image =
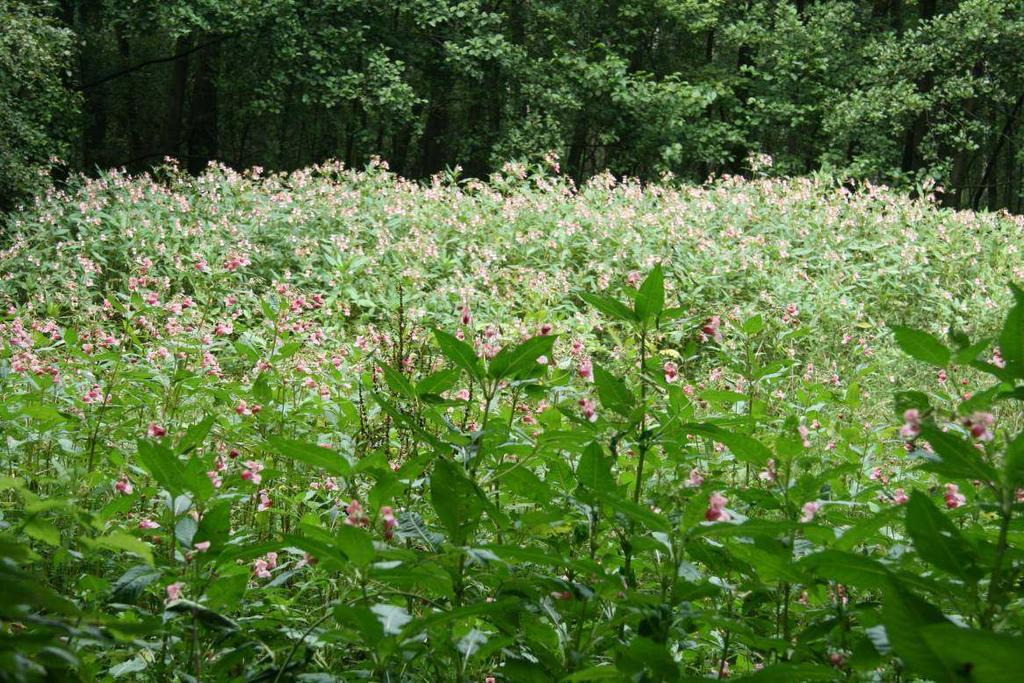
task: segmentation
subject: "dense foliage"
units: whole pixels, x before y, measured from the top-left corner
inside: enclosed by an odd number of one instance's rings
[[[267,178],[215,169],[195,178],[164,167],[155,179],[108,175],[43,199],[12,223],[12,243],[0,253],[0,573],[0,678],[176,680],[673,680],[751,676],[754,680],[1015,681],[1024,617],[1020,602],[1022,443],[1019,402],[1024,396],[1024,293],[1005,284],[1022,278],[1020,223],[994,216],[951,212],[867,186],[851,190],[826,180],[727,182],[685,190],[595,179],[581,188],[537,168],[509,166],[489,183],[407,184],[376,166],[358,173],[331,166]]]
[[[334,158],[356,167],[378,155],[406,177],[423,177],[459,165],[468,176],[483,177],[509,159],[537,160],[554,151],[577,182],[602,171],[656,180],[665,172],[701,183],[711,174],[763,172],[790,176],[820,169],[912,189],[932,179],[945,189],[941,199],[949,206],[1021,209],[1021,110],[1024,103],[1024,15],[1018,0],[636,0],[627,3],[592,0],[422,0],[382,3],[357,0],[165,0],[161,2],[3,0],[7,13],[50,7],[48,25],[73,30],[79,54],[68,55],[64,40],[45,38],[51,56],[12,66],[15,86],[38,64],[49,80],[63,77],[49,62],[58,61],[72,74],[66,86],[83,97],[79,127],[57,129],[78,138],[69,165],[89,172],[114,166],[140,171],[173,156],[197,173],[212,159],[235,166],[288,170]],[[0,64],[18,56],[24,40],[0,40]],[[6,75],[0,83],[0,102],[18,97]],[[60,100],[43,99],[33,107],[64,106]],[[23,158],[46,161],[29,145]]]

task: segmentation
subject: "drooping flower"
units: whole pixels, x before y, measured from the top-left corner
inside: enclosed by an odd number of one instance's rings
[[[909,500],[909,496],[903,488],[898,488],[893,492],[892,501],[895,505],[902,505],[906,504]]]
[[[384,535],[387,540],[392,540],[394,535],[394,530],[397,525],[397,520],[390,506],[383,506],[380,511],[380,515],[384,523]]]
[[[959,492],[959,488],[957,484],[953,483],[948,483],[944,485],[946,492],[944,496],[947,508],[954,509],[961,507],[966,504],[966,496]]]
[[[257,512],[265,512],[273,507],[273,503],[266,489],[261,489],[258,493],[259,501],[257,508]]]
[[[901,437],[908,441],[915,439],[920,435],[921,428],[920,423],[921,416],[919,410],[911,408],[905,411],[904,416],[904,424],[900,431]]]
[[[677,364],[671,361],[664,363],[663,370],[666,383],[672,383],[676,381],[679,375]]]
[[[596,403],[591,399],[581,398],[578,403],[585,418],[590,422],[595,422],[598,418],[596,410]]]
[[[724,509],[728,503],[728,499],[719,492],[711,493],[709,500],[709,506],[705,514],[705,519],[710,522],[727,521],[731,521],[731,515]]]
[[[800,523],[808,523],[812,521],[817,513],[821,509],[821,505],[816,502],[812,501],[804,504],[802,508],[802,515],[800,519]]]
[[[370,522],[369,518],[360,502],[355,498],[346,506],[346,515],[345,524],[352,526],[368,526]]]
[[[978,441],[990,441],[995,437],[990,428],[994,424],[995,418],[993,414],[988,412],[977,412],[966,418],[963,421],[964,426],[969,430],[972,437]]]
[[[578,368],[578,376],[586,381],[590,382],[594,381],[592,361],[588,358],[585,357],[580,360]]]
[[[181,599],[184,586],[184,583],[180,582],[176,582],[167,586],[166,590],[167,596],[167,602],[173,602]]]
[[[720,330],[721,322],[720,316],[714,315],[708,321],[704,323],[700,337],[701,342],[712,340],[719,343],[724,339]]]
[[[156,423],[152,422],[148,425],[147,434],[152,438],[161,438],[165,436],[167,432],[165,428]]]
[[[698,468],[692,468],[689,474],[686,485],[689,487],[698,487],[704,484],[705,478]]]
[[[211,541],[203,541],[195,543],[194,547],[197,552],[204,552],[208,551],[211,545]]]
[[[124,476],[115,483],[115,490],[123,495],[131,495],[133,492],[133,486],[130,480],[125,476]]]
[[[160,528],[160,524],[148,518],[143,518],[139,523],[139,528],[146,530]]]
[[[254,484],[260,484],[262,480],[262,476],[261,473],[264,468],[263,464],[257,461],[249,460],[244,463],[246,468],[243,472],[241,476],[243,480],[250,481]]]
[[[769,459],[767,463],[766,469],[759,472],[758,477],[760,480],[768,482],[776,482],[777,476],[776,463],[774,459]]]

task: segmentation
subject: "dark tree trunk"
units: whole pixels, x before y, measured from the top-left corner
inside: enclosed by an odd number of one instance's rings
[[[196,70],[189,115],[188,152],[188,168],[190,173],[197,174],[202,172],[209,162],[217,158],[219,151],[218,118],[218,97],[215,79],[216,64],[220,48],[215,43],[200,52]]]
[[[143,150],[137,104],[135,82],[129,77],[123,85],[125,92],[125,114],[127,122],[129,150],[128,148],[128,157],[133,163],[144,158],[149,150]],[[124,34],[123,27],[119,26],[115,29],[115,34],[122,68],[127,69],[131,64],[131,47]]]
[[[187,83],[189,68],[189,57],[185,55],[180,57],[173,62],[171,78],[168,90],[167,107],[162,145],[164,154],[176,158],[181,157],[182,119],[187,93]],[[175,47],[175,54],[185,53],[189,48],[192,40],[186,35],[177,39]]]
[[[444,169],[448,156],[448,131],[450,123],[449,99],[449,79],[438,73],[430,103],[428,107],[426,123],[424,129],[419,175],[424,178]]]

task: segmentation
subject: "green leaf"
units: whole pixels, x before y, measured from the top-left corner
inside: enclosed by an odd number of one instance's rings
[[[683,433],[689,433],[709,438],[726,446],[738,460],[761,466],[766,465],[772,454],[770,450],[755,438],[738,433],[728,431],[715,425],[705,423],[701,424],[688,423],[680,426],[679,430]]]
[[[610,508],[642,524],[650,530],[655,531],[670,532],[671,524],[667,518],[654,512],[645,506],[609,493],[598,493],[599,499]]]
[[[938,338],[926,332],[902,326],[891,326],[898,346],[906,353],[916,359],[940,367],[944,367],[948,365],[952,354]]]
[[[371,537],[365,530],[350,525],[340,524],[335,533],[335,539],[337,546],[348,558],[353,563],[360,566],[368,566],[375,556],[375,551]]]
[[[981,453],[970,443],[950,432],[944,432],[932,424],[921,424],[920,437],[930,444],[935,453],[918,450],[917,454],[926,461],[922,468],[952,479],[978,479],[984,482],[996,481],[996,474],[992,467],[983,461]]]
[[[921,630],[923,640],[942,662],[947,670],[963,674],[955,680],[968,680],[978,683],[1016,683],[1021,680],[1020,663],[1021,654],[1024,650],[1024,638],[957,626],[951,623],[938,623],[924,626]]]
[[[455,365],[466,372],[474,379],[480,380],[484,377],[480,362],[474,350],[470,345],[443,331],[434,329],[435,338],[443,354]]]
[[[576,477],[580,484],[593,491],[609,492],[615,488],[615,481],[611,471],[611,457],[606,457],[600,444],[593,441],[584,451],[579,461],[576,472]]]
[[[505,347],[488,363],[488,375],[494,379],[500,379],[508,377],[517,377],[536,369],[538,358],[545,355],[550,356],[556,335],[537,335],[514,347]]]
[[[927,679],[942,683],[960,680],[950,668],[943,662],[938,653],[924,637],[923,632],[928,625],[949,623],[940,610],[909,591],[894,580],[884,594],[882,613],[882,620],[890,643],[895,654],[900,657],[907,669]]]
[[[746,335],[751,336],[755,335],[763,329],[764,325],[763,317],[759,314],[755,314],[742,323],[741,329]]]
[[[133,554],[145,560],[147,564],[153,565],[153,556],[151,547],[142,540],[122,531],[114,531],[107,535],[93,539],[82,538],[82,542],[94,547],[112,550],[119,550]]]
[[[345,476],[351,472],[351,465],[342,455],[335,451],[330,449],[300,441],[277,436],[272,436],[267,439],[268,445],[276,452],[286,457],[320,468],[333,475],[340,476]]]
[[[824,580],[832,581],[867,589],[885,589],[891,584],[892,574],[884,565],[864,555],[836,550],[826,550],[807,556],[798,563],[808,569],[816,576]]]
[[[616,320],[628,322],[637,322],[637,315],[624,304],[610,297],[596,294],[586,293],[581,293],[581,298],[606,316]]]
[[[998,341],[1000,353],[1006,364],[1004,369],[1012,376],[1019,379],[1024,378],[1024,291],[1012,284],[1010,286],[1015,298],[1015,304],[1008,313]]]
[[[175,497],[184,492],[191,490],[190,482],[186,474],[185,467],[174,453],[163,444],[149,440],[139,440],[137,444],[138,451],[137,458],[140,463],[159,485],[168,491]]]
[[[480,521],[480,516],[483,506],[476,489],[460,467],[451,461],[442,457],[436,460],[430,482],[432,504],[446,530],[452,543],[456,545],[463,545],[470,534]]]
[[[215,416],[209,416],[198,423],[189,427],[184,435],[177,444],[177,453],[184,454],[201,445],[210,432],[215,422]]]
[[[138,599],[144,589],[149,585],[160,578],[162,574],[161,570],[145,564],[141,564],[132,567],[116,580],[111,589],[111,600],[115,602],[131,603]]]
[[[1006,450],[1006,471],[1010,486],[1017,487],[1024,483],[1024,431],[1020,431],[1009,443]]]
[[[441,370],[430,375],[419,381],[416,385],[416,392],[421,397],[427,394],[439,394],[453,387],[458,380],[461,374],[460,370],[451,368]]]
[[[979,569],[973,548],[948,518],[939,511],[926,495],[918,491],[914,491],[906,507],[906,529],[914,544],[915,550],[922,559],[946,571],[969,581],[977,581],[984,573]]]
[[[594,380],[602,406],[626,418],[630,417],[636,405],[636,400],[623,381],[615,377],[599,366],[594,365]]]
[[[381,364],[385,380],[391,390],[397,395],[409,401],[416,401],[417,394],[409,380],[401,373],[387,364]]]
[[[634,304],[634,308],[637,318],[642,321],[647,321],[655,319],[660,315],[664,307],[665,295],[663,270],[661,264],[657,264],[640,286]]]
[[[234,631],[238,629],[238,624],[229,618],[217,612],[191,600],[180,599],[171,603],[165,607],[165,612],[177,613],[193,617],[204,626],[212,630],[223,631]]]

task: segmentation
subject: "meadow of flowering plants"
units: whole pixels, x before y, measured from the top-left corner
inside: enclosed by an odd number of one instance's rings
[[[284,176],[213,169],[194,179],[169,166],[149,178],[110,174],[41,199],[13,220],[0,248],[0,680],[465,681],[668,681],[730,677],[766,681],[1017,681],[1024,643],[1021,592],[1024,477],[1024,302],[1020,220],[991,214],[953,213],[873,187],[846,188],[827,179],[723,181],[701,188],[622,184],[602,176],[579,188],[547,169],[510,166],[485,184],[444,177],[427,186],[403,182],[377,164],[360,173],[329,165]]]

